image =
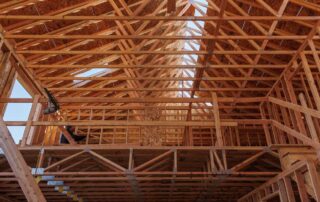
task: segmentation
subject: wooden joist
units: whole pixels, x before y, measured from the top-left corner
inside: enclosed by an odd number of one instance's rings
[[[41,202],[45,202],[46,200],[35,180],[33,176],[31,175],[31,171],[29,167],[26,163],[16,145],[2,118],[0,118],[0,146],[14,174],[18,180],[20,186],[25,196],[28,201]]]
[[[0,3],[0,58],[0,74],[5,77],[0,85],[0,104],[3,112],[8,104],[32,103],[33,107],[27,121],[2,121],[2,130],[7,132],[7,126],[26,126],[20,150],[28,166],[39,169],[35,175],[40,181],[39,186],[49,202],[72,200],[121,202],[126,201],[237,201],[245,202],[278,200],[285,202],[320,200],[319,183],[316,160],[320,158],[320,98],[319,94],[320,82],[320,35],[320,7],[316,3],[293,0],[273,1],[259,0],[255,1],[213,0],[198,1],[177,0],[155,1],[149,0],[119,1],[89,0],[54,3],[50,1],[19,0],[12,2]],[[0,157],[0,194],[4,200],[23,201],[25,196],[18,187],[25,177],[29,183],[28,167],[18,174],[6,164],[6,159]],[[53,115],[46,116],[40,111],[48,101],[41,93],[45,86],[57,99],[61,109]],[[11,79],[16,77],[34,98],[10,98]],[[65,126],[75,126],[74,134],[84,138],[79,141],[66,131]],[[46,177],[55,178],[51,182],[64,184],[53,189],[45,181]],[[15,155],[19,153],[12,142],[3,146]],[[8,160],[11,167],[19,167],[23,158],[18,156],[20,161]],[[282,154],[285,150],[294,151],[309,160],[302,159],[291,153]],[[59,143],[62,132],[71,144]],[[23,192],[34,187],[21,184]]]
[[[175,98],[170,97],[148,98],[112,98],[104,97],[106,98],[100,97],[60,97],[62,98],[57,97],[58,103],[188,103],[192,102],[193,103],[212,103],[212,98]],[[220,97],[217,99],[219,103],[254,103],[254,102],[258,103],[269,100],[267,97],[254,97],[242,98],[224,97]],[[32,99],[26,98],[0,98],[0,103],[32,103]],[[40,99],[39,102],[46,102],[46,99]]]
[[[242,15],[234,16],[228,16],[221,18],[217,16],[105,16],[77,16],[73,15],[65,16],[55,16],[43,15],[39,16],[31,15],[0,15],[1,20],[7,19],[5,20],[101,20],[116,21],[114,20],[123,21],[134,21],[138,20],[151,21],[244,21],[242,20],[251,21],[268,21],[272,20],[283,21],[291,21],[295,20],[308,21],[312,21],[319,20],[320,18],[319,16],[280,16],[282,17],[274,16],[240,16]]]

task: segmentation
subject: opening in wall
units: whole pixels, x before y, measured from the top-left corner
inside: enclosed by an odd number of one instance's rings
[[[27,121],[31,108],[32,104],[30,103],[9,103],[6,108],[4,115],[4,121]],[[10,98],[31,98],[31,96],[18,80],[16,79],[10,95]],[[22,138],[25,128],[25,126],[9,126],[8,128],[16,144],[19,144]]]

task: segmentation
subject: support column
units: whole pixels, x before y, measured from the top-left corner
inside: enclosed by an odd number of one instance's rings
[[[40,97],[39,95],[35,95],[29,115],[25,130],[24,131],[23,138],[22,136],[21,147],[26,146],[27,142],[28,136],[31,135],[30,131],[34,131],[32,129],[31,123],[34,119],[34,118],[38,104]]]
[[[217,145],[219,146],[223,146],[223,141],[221,129],[220,117],[219,110],[217,95],[216,93],[212,93],[213,106],[214,118],[216,131]]]
[[[300,55],[302,62],[302,64],[307,80],[316,105],[318,110],[320,110],[320,96],[316,85],[307,59],[305,55],[306,54],[301,53]]]
[[[319,142],[319,137],[318,137],[316,129],[312,119],[312,116],[310,114],[306,113],[304,114],[305,116],[307,125],[309,129],[310,134],[313,140],[317,142]],[[307,103],[305,99],[305,97],[303,93],[300,93],[299,96],[300,101],[302,106],[306,108],[308,108]]]
[[[284,77],[284,81],[285,87],[287,90],[290,100],[290,102],[294,104],[298,104],[296,95],[295,94],[294,89],[292,85],[292,80],[288,78],[288,74],[285,74]],[[305,126],[300,112],[294,111],[294,117],[295,115],[297,125],[300,132],[305,135],[307,134]]]
[[[271,136],[269,129],[269,124],[263,124],[263,127],[266,139],[267,145],[270,146],[272,145],[272,141]],[[266,115],[265,110],[263,105],[260,105],[260,111],[261,117],[262,119],[266,119]]]
[[[31,170],[30,169],[24,160],[20,152],[14,142],[7,127],[3,120],[0,116],[0,145],[13,172],[18,181],[19,184],[26,198],[30,202],[47,202],[39,187],[36,183],[35,180],[31,174]]]

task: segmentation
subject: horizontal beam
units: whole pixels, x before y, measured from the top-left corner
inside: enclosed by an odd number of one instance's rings
[[[259,91],[257,92],[264,91],[269,91],[270,88],[248,88],[250,87],[244,88],[196,88],[198,89],[192,88],[120,88],[122,87],[117,88],[113,87],[114,88],[92,88],[88,87],[78,88],[66,88],[60,87],[62,88],[48,88],[48,90],[53,92],[56,91],[82,91],[80,92],[86,91],[95,92],[100,91],[107,92],[111,91],[115,91],[119,92],[119,91],[123,92],[132,91],[149,91],[153,92],[158,91],[197,91],[216,92],[237,91]]]
[[[68,172],[70,171],[64,172],[60,171],[54,172],[49,171],[51,172],[47,172],[35,174],[35,176],[53,176],[51,175],[58,176],[101,176],[124,175],[128,175],[127,171],[122,173],[120,172],[108,172],[110,171],[103,172],[99,171],[77,172]],[[174,172],[170,171],[141,171],[143,172],[138,171],[138,172],[133,171],[129,174],[132,175],[159,175],[157,176],[166,175],[187,175],[191,176],[206,175],[225,175],[225,173],[218,171],[202,172],[204,171],[192,172],[188,172],[178,171]],[[273,176],[279,174],[279,172],[273,172],[263,171],[259,172],[255,171],[245,171],[241,172],[231,171],[227,174],[231,175],[252,176]],[[11,172],[0,172],[0,177],[11,177],[15,175]]]
[[[92,64],[84,65],[78,64],[80,65],[66,64],[59,64],[38,65],[26,64],[27,68],[37,69],[41,69],[54,68],[60,69],[69,68],[67,69],[75,68],[79,69],[90,68],[113,68],[117,69],[130,68],[137,68],[152,69],[156,68],[163,69],[188,69],[201,68],[228,69],[236,69],[240,68],[245,69],[249,69],[253,68],[258,69],[283,69],[287,67],[287,65],[285,64],[280,64],[274,65],[270,64],[262,65],[261,64],[253,65],[248,64],[234,65],[230,64],[226,65],[223,64],[219,65],[207,65],[209,66],[203,65],[155,65],[151,64],[139,65],[108,65]],[[317,68],[315,67],[317,66],[313,65],[310,67]]]
[[[180,177],[176,176],[175,181],[184,181],[182,182],[189,181],[197,182],[200,181],[210,181],[214,180],[219,181],[230,181],[247,182],[254,182],[259,181],[264,182],[270,179],[270,177],[255,177],[249,176],[251,177],[231,176],[226,176],[222,179],[221,176],[214,177],[210,176],[200,177],[188,176],[184,176]],[[125,182],[129,179],[126,177],[56,177],[55,180],[58,181],[64,181],[68,183],[71,181],[79,181],[83,182],[88,181],[105,182],[114,181],[123,181]],[[153,176],[151,177],[139,177],[135,177],[137,181],[158,181],[171,180],[173,176],[169,176],[163,177],[164,176],[158,177],[159,178]],[[168,193],[163,193],[166,194]]]
[[[260,80],[267,81],[273,81],[278,79],[278,77],[204,77],[200,78],[188,77],[168,77],[164,78],[156,77],[125,77],[121,76],[107,77],[76,77],[72,76],[68,77],[62,77],[56,76],[58,77],[39,77],[36,79],[45,81],[52,80],[59,80],[57,81],[65,80],[69,80],[73,81],[74,80],[82,80],[103,81],[120,81],[135,80],[139,80],[160,81],[210,81],[258,81],[256,80],[262,81]]]
[[[149,108],[146,106],[133,105],[119,106],[98,106],[94,105],[76,106],[66,105],[68,106],[61,106],[61,109],[70,110],[90,109],[110,110],[144,110]],[[166,110],[181,110],[200,109],[212,109],[212,106],[206,106],[208,105],[202,106],[196,106],[192,105],[191,107],[187,106],[157,106],[157,109]],[[259,106],[253,104],[253,105],[240,106],[238,105],[220,105],[219,108],[222,109],[259,109]]]
[[[163,51],[139,51],[125,50],[121,51],[113,50],[104,51],[98,50],[17,50],[16,53],[19,54],[42,54],[49,55],[47,54],[58,55],[121,55],[125,54],[132,55],[141,55],[145,54],[152,55],[213,55],[211,54],[220,55],[254,55],[258,54],[269,55],[292,55],[297,52],[294,50],[240,50],[234,50],[230,51],[224,50],[211,52],[207,51],[179,51],[175,50],[175,51],[171,50]],[[305,54],[312,54],[312,51],[304,51]]]
[[[315,21],[320,20],[320,16],[226,16],[222,17],[218,16],[112,16],[108,15],[92,16],[72,16],[58,15],[54,16],[44,15],[39,16],[33,15],[0,15],[0,20],[70,20],[74,21],[75,20],[93,20],[116,21],[114,20],[123,21],[143,21],[141,20],[148,21],[245,21],[243,20],[250,21],[270,21],[274,20],[279,21]]]
[[[28,151],[38,151],[42,149],[43,149],[48,152],[51,151],[59,151],[63,152],[68,151],[80,151],[88,149],[95,151],[97,150],[101,151],[116,150],[128,150],[132,149],[137,150],[142,150],[149,151],[147,150],[158,151],[173,149],[180,150],[200,151],[198,150],[208,151],[213,149],[216,150],[220,150],[253,151],[260,151],[264,150],[269,149],[268,147],[264,146],[155,146],[157,145],[152,146],[148,146],[126,145],[108,145],[108,148],[104,145],[84,145],[78,144],[80,145],[72,145],[50,146],[44,146],[38,145],[40,146],[33,145],[26,147],[18,147],[19,150],[23,152]],[[277,148],[270,148],[273,150],[277,150]],[[305,147],[307,146],[303,145],[301,146]]]
[[[166,121],[139,121],[131,120],[127,121],[127,120],[123,121],[103,120],[92,120],[88,121],[34,121],[30,122],[31,126],[64,126],[68,125],[81,126],[203,126],[214,127],[215,122],[211,121],[172,121],[174,120]],[[238,124],[254,124],[252,125],[270,124],[271,121],[267,119],[221,119],[221,126],[238,126]],[[29,122],[25,121],[5,121],[7,126],[24,126]]]
[[[320,119],[320,111],[306,107],[298,105],[298,104],[291,103],[274,97],[268,97],[268,101],[269,101],[280,106],[291,109],[295,111],[298,111],[302,113],[307,114]]]
[[[9,39],[147,39],[154,40],[152,39],[171,40],[203,40],[207,39],[212,40],[303,40],[307,39],[308,35],[285,35],[277,36],[259,35],[243,36],[245,35],[229,36],[215,36],[211,35],[195,36],[174,36],[168,35],[170,36],[162,35],[100,35],[96,34],[88,35],[53,35],[45,34],[41,35],[15,34],[4,34],[4,38]],[[314,36],[313,39],[319,39],[319,36]]]
[[[212,98],[170,98],[166,97],[158,98],[123,98],[91,97],[57,97],[57,101],[60,103],[212,103]],[[249,98],[244,97],[240,98],[228,97],[218,97],[218,102],[225,103],[257,103],[269,100],[267,97],[247,97]],[[0,98],[0,103],[33,103],[33,98]],[[47,102],[47,99],[42,98],[38,101],[42,103]]]
[[[31,122],[31,126],[64,126],[68,125],[77,126],[199,126],[214,127],[214,122],[210,121],[132,121],[111,121],[107,120],[103,121],[97,120],[91,121],[58,121],[60,122],[54,121],[33,121]],[[4,123],[8,126],[24,126],[28,123],[25,121],[7,121]],[[237,122],[229,121],[222,121],[221,124],[223,126],[237,126]]]
[[[254,194],[262,190],[268,186],[273,184],[287,176],[295,172],[295,171],[304,167],[306,167],[306,161],[299,161],[294,164],[288,169],[285,170],[276,176],[265,183],[261,185],[249,193],[244,196],[243,196],[237,201],[241,202],[245,202],[247,198],[248,198]]]
[[[46,202],[46,199],[34,179],[25,160],[14,142],[13,138],[3,120],[0,116],[0,146],[1,152],[4,156],[6,160],[17,179],[21,189],[24,195],[26,200],[34,202]]]
[[[174,175],[172,174],[179,175],[208,175],[212,174],[217,175],[225,175],[225,173],[217,171],[207,172],[184,172],[178,171],[174,172],[166,171],[157,171],[137,172],[133,172],[129,174],[136,175]],[[81,176],[86,175],[100,175],[98,176],[105,175],[119,175],[119,172],[47,172],[43,174],[40,175],[56,175],[54,176],[61,175],[59,176],[68,175],[77,175]],[[247,176],[258,175],[256,176],[262,175],[267,176],[271,175],[271,176],[279,174],[279,172],[271,172],[265,171],[253,172],[247,171],[239,172],[235,172],[231,171],[231,172],[227,174],[234,175],[238,175]]]
[[[303,143],[308,145],[311,146],[317,150],[320,150],[320,143],[313,140],[304,134],[301,133],[275,120],[271,120],[271,124],[278,129],[294,137],[303,142]]]

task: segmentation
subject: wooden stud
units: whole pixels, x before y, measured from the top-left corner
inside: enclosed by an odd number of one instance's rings
[[[1,131],[0,140],[0,146],[5,155],[8,162],[10,166],[18,180],[20,186],[25,196],[28,201],[41,202],[45,202],[46,200],[39,187],[32,176],[30,170],[17,147],[14,142],[7,128],[1,117],[0,119],[0,133]]]

